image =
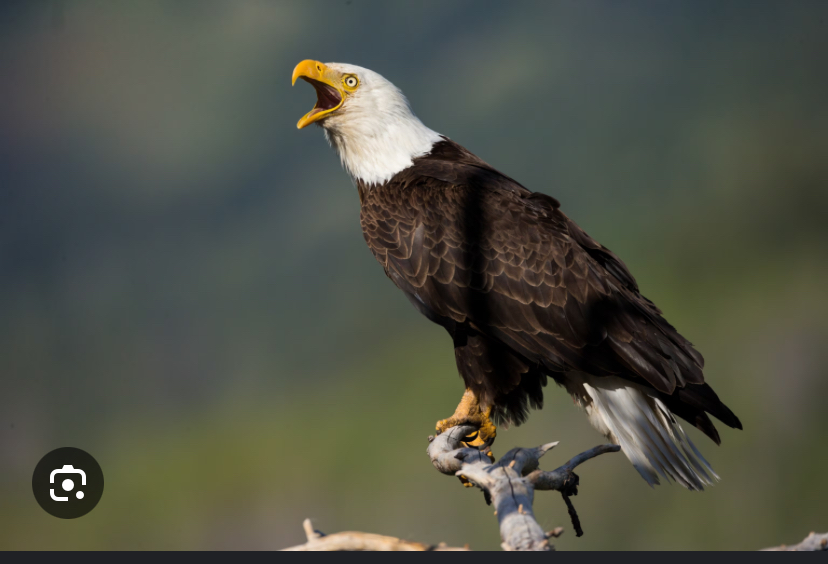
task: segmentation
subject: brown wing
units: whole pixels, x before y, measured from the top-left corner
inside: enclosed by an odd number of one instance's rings
[[[732,426],[739,422],[704,383],[701,355],[662,318],[657,307],[639,293],[636,281],[621,260],[590,237],[558,209],[555,199],[531,192],[455,145],[450,160],[440,153],[421,160],[387,184],[363,191],[362,226],[367,243],[390,277],[426,316],[448,328],[467,327],[509,348],[530,364],[544,368],[553,375],[578,370],[597,376],[617,375],[651,388],[679,406],[674,411],[709,433],[712,426],[702,411],[708,411]]]

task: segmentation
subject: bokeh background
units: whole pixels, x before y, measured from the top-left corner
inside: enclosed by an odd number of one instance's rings
[[[496,521],[479,493],[435,472],[424,453],[435,420],[451,414],[462,391],[448,335],[415,312],[383,274],[361,239],[357,193],[317,128],[297,131],[294,124],[315,102],[310,86],[289,87],[292,67],[303,58],[349,62],[374,69],[404,89],[421,119],[532,189],[558,197],[569,215],[627,262],[646,294],[707,357],[706,377],[744,423],[745,432],[723,428],[721,448],[689,431],[724,480],[701,495],[673,485],[649,489],[622,455],[606,455],[581,467],[582,491],[575,500],[587,535],[576,540],[559,495],[539,494],[535,506],[541,525],[567,527],[558,549],[750,549],[802,539],[810,530],[828,530],[828,409],[828,103],[828,3],[817,1],[422,1],[24,1],[0,3],[0,549],[275,549],[303,542],[301,521],[310,516],[323,531],[360,530],[482,549],[499,548]],[[103,499],[93,513],[73,521],[56,520],[36,506],[30,474],[43,454],[62,445],[83,448],[98,458],[107,479]],[[494,451],[561,440],[543,462],[548,470],[602,440],[563,391],[554,387],[526,426],[500,431]]]

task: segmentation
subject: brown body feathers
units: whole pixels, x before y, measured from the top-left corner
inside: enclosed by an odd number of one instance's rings
[[[558,202],[549,196],[531,192],[447,138],[384,184],[368,186],[359,183],[362,228],[367,244],[388,275],[424,315],[447,330],[454,342],[458,369],[467,386],[493,407],[496,418],[520,424],[527,418],[529,407],[540,408],[548,376],[565,386],[570,372],[584,373],[597,378],[615,376],[636,384],[718,443],[720,438],[707,413],[731,427],[742,428],[738,419],[703,380],[703,357],[662,317],[659,308],[640,294],[632,274],[617,256],[591,238],[560,210]]]

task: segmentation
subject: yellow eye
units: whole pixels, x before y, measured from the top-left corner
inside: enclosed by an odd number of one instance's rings
[[[343,78],[343,83],[347,88],[352,89],[356,89],[359,84],[357,77],[352,75],[348,75]]]

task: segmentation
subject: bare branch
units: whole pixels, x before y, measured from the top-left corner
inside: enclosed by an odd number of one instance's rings
[[[548,538],[561,535],[562,530],[545,533],[533,515],[534,490],[556,490],[561,492],[567,504],[577,535],[581,536],[580,523],[568,496],[577,494],[578,477],[572,470],[580,464],[601,454],[618,451],[619,447],[615,445],[603,445],[581,454],[552,472],[538,471],[539,459],[559,443],[550,443],[534,448],[514,448],[495,463],[484,453],[466,446],[461,440],[474,431],[473,427],[462,426],[451,428],[435,438],[430,437],[428,453],[433,465],[443,473],[457,476],[472,483],[483,491],[487,502],[493,505],[499,522],[503,549],[508,550],[535,551],[552,550]]]
[[[283,549],[285,551],[459,551],[468,550],[468,548],[455,548],[440,544],[435,546],[401,539],[394,537],[358,532],[344,532],[326,535],[314,529],[310,519],[305,519],[303,526],[308,540],[305,544]]]
[[[578,455],[554,471],[548,472],[537,470],[529,474],[527,478],[533,485],[536,490],[554,490],[561,491],[572,485],[573,480],[575,480],[574,486],[578,484],[574,477],[573,469],[584,462],[601,454],[620,451],[620,447],[617,445],[606,444],[597,446]]]
[[[763,549],[765,551],[828,551],[828,533],[824,534],[816,534],[815,532],[811,532],[803,541],[798,544],[789,546],[785,545]]]
[[[554,550],[548,539],[559,537],[564,532],[560,526],[549,532],[543,531],[533,514],[534,491],[539,490],[554,490],[560,492],[567,506],[577,537],[582,535],[579,518],[569,497],[578,494],[579,477],[573,471],[579,465],[602,454],[620,451],[618,445],[601,445],[579,454],[557,469],[548,472],[538,469],[540,458],[559,443],[553,442],[534,448],[513,448],[495,463],[489,452],[467,447],[462,441],[477,429],[470,426],[458,426],[449,429],[437,437],[429,437],[428,454],[434,467],[444,474],[460,477],[465,485],[473,484],[483,491],[487,503],[494,506],[500,529],[502,546],[505,550],[536,551]],[[283,550],[292,551],[460,551],[469,549],[449,547],[444,544],[430,545],[377,534],[357,532],[344,532],[328,535],[314,529],[310,519],[303,522],[307,543]],[[767,551],[828,551],[828,534],[812,533],[799,544],[763,549]]]

